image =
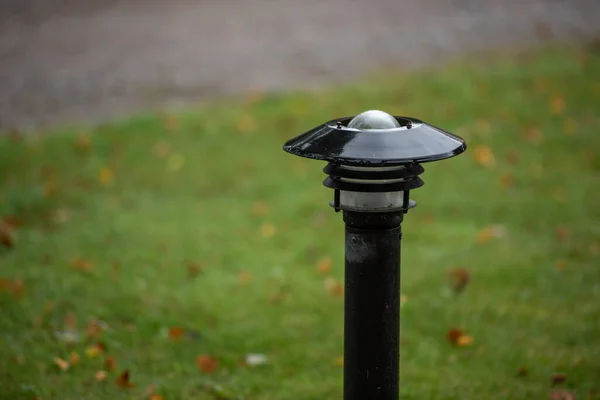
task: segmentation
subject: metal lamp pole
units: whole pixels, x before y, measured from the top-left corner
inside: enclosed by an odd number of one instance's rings
[[[344,400],[397,400],[399,396],[400,255],[401,225],[405,213],[416,204],[409,199],[409,191],[425,184],[419,176],[424,170],[420,163],[440,160],[458,155],[467,149],[463,139],[414,118],[392,116],[381,111],[371,110],[360,114],[353,118],[349,117],[330,121],[289,140],[284,146],[285,151],[295,155],[329,162],[323,171],[329,175],[323,183],[327,187],[334,189],[334,199],[331,204],[336,211],[342,210],[345,227]]]

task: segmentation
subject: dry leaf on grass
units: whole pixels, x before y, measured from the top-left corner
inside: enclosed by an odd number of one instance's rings
[[[461,329],[454,328],[447,332],[447,338],[451,344],[457,347],[463,347],[470,346],[473,342],[473,337],[464,333]]]
[[[451,281],[451,289],[457,294],[461,293],[466,287],[470,281],[471,277],[469,272],[466,268],[460,267],[462,268],[455,268],[451,269],[448,273]]]
[[[344,292],[344,285],[336,280],[335,278],[329,277],[325,279],[324,284],[326,290],[331,294],[335,296],[343,296]]]
[[[204,373],[210,373],[214,372],[218,368],[219,364],[217,360],[213,357],[209,355],[199,355],[196,359],[196,365],[199,370]]]
[[[61,371],[65,372],[66,371],[70,368],[70,363],[67,361],[63,359],[58,357],[54,357],[54,362],[58,367]]]
[[[332,258],[327,256],[322,258],[318,260],[317,265],[317,271],[322,274],[326,274],[330,272],[332,268],[333,264]]]
[[[134,387],[130,380],[130,374],[129,370],[126,370],[117,378],[116,383],[119,387],[127,389],[130,388]]]
[[[179,327],[173,327],[169,328],[169,338],[174,341],[177,341],[181,339],[185,333],[185,331],[183,328]]]

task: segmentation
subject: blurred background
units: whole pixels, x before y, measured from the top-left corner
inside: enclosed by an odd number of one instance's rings
[[[407,214],[403,229],[401,309],[401,399],[408,400],[600,399],[600,150],[600,0],[169,0],[0,0],[0,399],[287,400],[340,399],[343,359],[344,273],[343,222],[329,205],[334,193],[322,185],[324,163],[292,156],[281,149],[285,141],[326,121],[372,109],[418,118],[465,138],[469,149],[454,159],[423,165],[425,186],[409,193],[418,205]]]
[[[504,48],[526,47],[549,41],[577,41],[600,33],[600,7],[597,0],[304,0],[249,0],[245,1],[223,0],[147,0],[2,0],[0,6],[0,127],[62,124],[66,122],[100,120],[108,116],[125,115],[135,110],[189,103],[219,95],[241,93],[248,90],[278,90],[347,81],[380,68],[414,68],[480,51],[498,51]]]

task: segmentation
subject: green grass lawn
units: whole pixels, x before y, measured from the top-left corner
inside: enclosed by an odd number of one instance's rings
[[[339,290],[343,277],[343,222],[328,204],[334,194],[322,185],[324,163],[294,157],[282,151],[284,141],[327,120],[373,109],[419,118],[465,137],[470,148],[463,155],[435,164],[425,164],[424,187],[411,193],[419,206],[409,212],[404,223],[401,326],[401,398],[406,399],[547,399],[554,373],[567,378],[556,386],[576,394],[578,399],[600,399],[600,52],[591,47],[554,48],[512,57],[498,55],[484,62],[462,63],[419,73],[386,73],[358,84],[309,93],[249,94],[246,98],[199,106],[186,113],[141,116],[88,129],[70,128],[51,134],[22,137],[15,134],[0,137],[0,217],[4,217],[0,243],[0,399],[257,399],[263,400],[342,399],[343,298]],[[472,279],[464,291],[456,296],[449,285],[448,270],[464,267]],[[470,346],[453,346],[446,336],[451,329],[461,329],[474,340]],[[266,354],[267,364],[250,366],[243,362],[248,353]],[[116,382],[128,370],[131,388]]]

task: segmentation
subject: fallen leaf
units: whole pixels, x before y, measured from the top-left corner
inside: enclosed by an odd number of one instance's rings
[[[570,118],[565,119],[564,123],[563,124],[563,129],[564,133],[570,136],[574,134],[576,131],[576,123],[574,119],[569,117]]]
[[[70,366],[69,362],[63,359],[58,357],[54,357],[54,361],[55,363],[62,372],[67,371],[70,367]]]
[[[170,155],[171,149],[169,144],[165,141],[159,141],[154,147],[154,154],[159,158],[165,158]]]
[[[149,396],[149,400],[164,400],[164,397],[161,395],[157,394],[153,394]]]
[[[134,387],[130,380],[130,374],[129,370],[126,370],[117,378],[116,383],[119,387],[127,389],[130,388]]]
[[[198,276],[202,269],[198,264],[192,262],[188,262],[186,266],[187,270],[187,275],[189,279],[193,279]]]
[[[265,216],[270,212],[270,208],[268,204],[266,202],[262,201],[258,201],[253,204],[252,210],[252,214],[256,216]]]
[[[565,101],[562,95],[554,95],[550,101],[550,105],[549,107],[551,112],[556,115],[561,114],[565,111]]]
[[[175,116],[166,114],[165,116],[164,114],[162,120],[163,124],[163,128],[169,133],[174,133],[178,129],[180,125],[179,121]]]
[[[0,291],[4,291],[13,295],[14,297],[19,298],[21,297],[24,291],[24,281],[21,279],[14,280],[6,279],[0,279]]]
[[[465,268],[454,268],[449,271],[449,276],[451,280],[451,287],[455,294],[458,294],[462,292],[470,281],[470,275],[469,271]]]
[[[519,155],[517,151],[513,149],[508,152],[505,157],[507,162],[511,165],[516,165],[518,164],[520,159]]]
[[[217,360],[211,356],[207,355],[199,355],[196,359],[196,365],[199,370],[204,373],[211,373],[215,371],[218,367],[219,365]]]
[[[553,189],[553,197],[556,201],[561,202],[565,202],[566,198],[566,192],[564,188],[565,187],[559,186]]]
[[[500,178],[500,184],[503,189],[507,189],[514,186],[514,178],[512,175],[508,174],[502,174]]]
[[[95,344],[86,348],[85,353],[88,358],[94,358],[103,353],[106,351],[106,346],[101,342],[99,342]]]
[[[272,237],[275,233],[275,227],[273,224],[269,223],[263,223],[260,228],[260,235],[264,238],[268,238]]]
[[[334,360],[334,365],[339,366],[343,366],[344,364],[344,357],[339,357]]]
[[[452,345],[459,347],[463,347],[471,345],[473,342],[472,336],[467,335],[460,329],[454,328],[449,330],[447,334],[447,338]]]
[[[558,260],[555,266],[558,271],[562,271],[566,269],[567,263],[565,260]]]
[[[473,337],[469,335],[460,335],[456,343],[457,346],[459,347],[463,347],[470,346],[473,342]]]
[[[255,120],[252,116],[248,114],[243,114],[245,115],[240,116],[236,123],[236,128],[238,132],[243,133],[251,133],[255,131],[257,125]]]
[[[171,156],[170,156],[167,162],[168,169],[174,172],[179,171],[183,166],[185,161],[184,157],[180,154],[175,154]]]
[[[80,358],[78,354],[76,352],[72,352],[69,357],[69,361],[71,365],[75,365],[79,362]]]
[[[407,296],[403,295],[402,293],[400,296],[400,307],[401,307],[405,304],[407,300]]]
[[[185,331],[183,328],[179,327],[173,327],[169,328],[169,336],[171,340],[176,341],[181,339],[185,333]]]
[[[245,361],[246,365],[251,366],[257,366],[265,364],[269,361],[267,355],[258,353],[248,353],[250,354],[246,354]]]
[[[595,256],[599,254],[600,254],[600,244],[598,243],[593,243],[589,245],[588,250],[590,254],[590,255]]]
[[[19,226],[19,221],[17,217],[11,215],[7,215],[2,218],[2,223],[1,221],[0,226],[4,226],[7,230],[12,231],[16,230]]]
[[[576,400],[576,399],[575,395],[571,392],[565,390],[559,389],[553,389],[549,397],[550,400]]]
[[[115,369],[116,367],[116,362],[114,356],[107,356],[104,363],[106,370],[111,371]]]
[[[565,374],[559,373],[555,373],[550,378],[552,386],[556,386],[555,385],[564,383],[566,381],[567,377]]]
[[[339,282],[333,278],[329,277],[325,279],[324,284],[326,290],[331,294],[337,296],[343,296],[344,292],[344,285]]]
[[[480,165],[484,167],[489,167],[495,164],[495,158],[491,148],[485,145],[476,145],[472,153],[474,157],[476,162]]]
[[[91,272],[91,271],[93,267],[92,263],[80,258],[79,258],[72,260],[70,266],[74,269],[80,272],[88,273]]]
[[[49,198],[53,197],[56,192],[56,186],[54,182],[52,181],[45,181],[43,185],[43,193],[45,198]]]
[[[112,184],[114,180],[114,173],[111,168],[106,167],[104,167],[99,170],[98,178],[101,184],[105,186],[108,186]]]
[[[250,272],[246,271],[240,271],[238,274],[238,280],[242,285],[246,285],[250,283],[252,280],[252,276]]]
[[[92,141],[91,135],[88,133],[83,133],[78,135],[77,135],[74,146],[76,150],[80,153],[85,154],[89,153],[91,149]]]
[[[479,231],[476,236],[476,242],[479,244],[484,244],[490,241],[491,239],[504,237],[506,234],[506,229],[503,225],[495,224],[486,227]]]
[[[556,228],[556,234],[555,232],[556,240],[559,242],[563,242],[570,236],[570,232],[568,228],[564,226],[561,225]]]
[[[99,382],[105,381],[108,376],[108,374],[107,372],[103,370],[100,370],[95,373],[95,380]]]
[[[5,226],[0,225],[0,244],[7,248],[12,248],[14,244],[13,239],[11,234]]]
[[[326,274],[330,272],[332,268],[333,264],[332,258],[327,256],[320,259],[317,263],[317,268],[318,272],[322,274]]]
[[[542,142],[543,138],[541,131],[538,126],[526,126],[523,130],[522,135],[525,140],[533,144],[538,145]]]
[[[520,377],[524,377],[528,375],[528,373],[529,373],[527,368],[523,366],[522,366],[518,369],[517,373],[517,376]]]

